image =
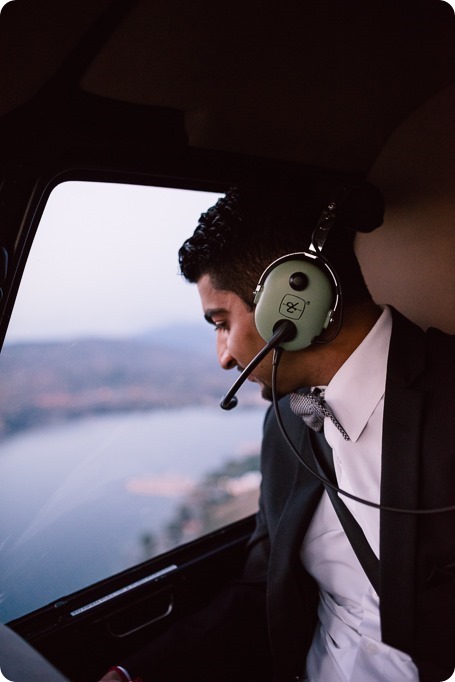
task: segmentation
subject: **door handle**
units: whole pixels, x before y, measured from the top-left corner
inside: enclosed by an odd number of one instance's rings
[[[107,619],[107,627],[108,631],[113,637],[120,638],[126,637],[166,618],[170,616],[174,607],[174,597],[172,591],[168,588],[166,588],[140,602],[123,609]]]

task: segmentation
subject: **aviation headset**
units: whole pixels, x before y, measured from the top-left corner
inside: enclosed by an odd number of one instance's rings
[[[332,202],[323,213],[314,232],[308,251],[291,253],[277,259],[268,266],[261,276],[254,293],[255,315],[255,323],[258,331],[264,340],[268,341],[282,322],[291,321],[295,327],[293,338],[280,343],[280,347],[289,352],[303,349],[318,341],[321,334],[336,319],[337,326],[332,337],[324,342],[332,341],[338,332],[341,322],[341,311],[342,303],[341,288],[336,273],[321,252],[328,234],[335,220],[336,203]]]
[[[336,220],[338,230],[341,226],[350,231],[371,232],[382,224],[384,212],[384,200],[380,191],[367,181],[355,184],[347,183],[338,188],[332,200],[323,211],[314,230],[309,248],[305,251],[289,254],[277,259],[268,266],[260,278],[254,294],[256,328],[264,340],[269,341],[280,322],[291,321],[295,326],[294,338],[278,343],[283,350],[293,351],[303,349],[314,343],[328,343],[336,337],[341,326],[342,306],[342,293],[338,277],[332,266],[321,253],[328,235]],[[324,334],[324,340],[319,337],[332,324],[333,332],[329,339]]]

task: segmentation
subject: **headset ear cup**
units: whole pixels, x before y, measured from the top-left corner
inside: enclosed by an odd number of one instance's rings
[[[262,338],[268,341],[274,332],[277,323],[283,320],[291,320],[296,325],[297,333],[293,340],[280,344],[283,349],[291,351],[300,350],[309,346],[324,330],[329,324],[337,297],[336,292],[336,279],[333,272],[327,269],[325,260],[311,254],[299,253],[280,258],[269,266],[259,281],[255,296],[255,324]]]

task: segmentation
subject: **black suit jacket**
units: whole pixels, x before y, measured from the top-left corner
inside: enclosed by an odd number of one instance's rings
[[[224,591],[213,603],[194,618],[179,624],[124,664],[146,678],[149,669],[153,680],[176,680],[182,673],[185,680],[249,680],[285,682],[298,679],[302,672],[315,627],[318,596],[317,587],[300,562],[299,549],[323,490],[323,485],[305,469],[285,442],[277,426],[274,411],[270,409],[265,420],[262,453],[262,487],[256,529],[249,544],[249,553],[243,576]],[[455,339],[434,329],[425,333],[393,310],[393,323],[385,392],[382,461],[381,504],[397,508],[424,509],[455,505]],[[438,682],[451,676],[455,662],[455,512],[423,516],[381,511],[380,532],[381,618],[383,641],[410,654],[418,665],[421,681]],[[281,401],[282,418],[291,439],[310,464],[310,447],[307,428],[291,411],[286,398]]]
[[[381,502],[385,506],[407,509],[432,509],[455,504],[455,339],[435,330],[425,333],[393,310],[393,324],[385,394],[382,457]],[[418,665],[421,679],[440,681],[450,676],[455,665],[455,512],[425,516],[381,511],[380,530],[381,618],[383,641],[410,654]],[[292,679],[302,668],[314,627],[314,587],[312,579],[301,568],[298,551],[323,489],[322,485],[306,472],[283,442],[276,425],[273,411],[269,411],[265,425],[263,452],[263,484],[258,524],[252,545],[271,541],[268,581],[268,616],[275,670],[283,671],[278,679]],[[285,427],[302,453],[309,453],[308,430],[288,407],[288,399],[281,401]]]

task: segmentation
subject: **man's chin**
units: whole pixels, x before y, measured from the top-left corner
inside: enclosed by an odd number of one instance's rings
[[[262,398],[270,402],[273,402],[273,393],[271,387],[263,384],[261,386],[261,394]]]

